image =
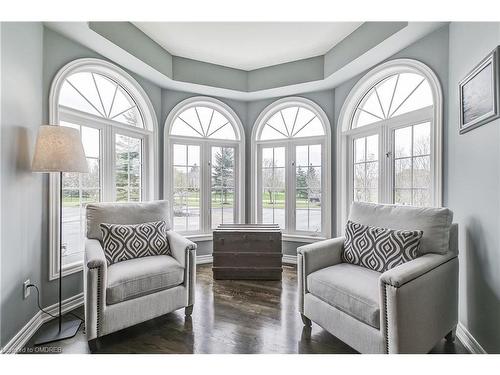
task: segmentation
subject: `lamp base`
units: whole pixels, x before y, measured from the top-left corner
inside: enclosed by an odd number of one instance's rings
[[[36,339],[34,345],[37,346],[70,338],[74,337],[78,331],[82,323],[82,321],[78,319],[63,320],[60,331],[59,328],[58,320],[54,319],[46,325]]]

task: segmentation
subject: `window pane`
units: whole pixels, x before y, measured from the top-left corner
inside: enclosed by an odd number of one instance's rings
[[[426,122],[413,127],[413,151],[415,156],[422,155],[430,155],[430,123]]]
[[[274,192],[274,223],[275,223],[279,224],[281,228],[285,228],[285,190],[279,190]]]
[[[297,146],[296,149],[296,166],[308,166],[309,164],[309,157],[308,155],[309,151],[309,147],[307,146]]]
[[[234,198],[235,172],[234,168],[235,164],[235,149],[231,147],[212,147],[211,164],[212,198],[212,216],[211,220],[212,224],[212,228],[216,228],[220,223],[233,223],[234,217]]]
[[[296,194],[296,230],[301,231],[308,231],[309,227],[308,223],[309,217],[308,193],[308,189],[297,189]]]
[[[357,188],[363,188],[366,186],[365,177],[365,167],[366,169],[365,163],[360,163],[362,164],[355,164],[354,167],[354,187]]]
[[[100,144],[99,140],[100,136],[100,132],[98,129],[82,126],[81,129],[82,144],[83,144],[85,155],[89,157],[99,158],[100,152]]]
[[[416,188],[430,188],[430,156],[423,156],[421,157],[415,157],[413,164],[413,186]]]
[[[412,190],[410,189],[402,189],[396,188],[395,191],[395,195],[394,199],[396,204],[408,205],[412,205],[411,200],[412,200],[411,195]]]
[[[394,179],[394,183],[396,188],[411,188],[412,181],[411,160],[409,157],[404,159],[396,159],[395,162]]]
[[[412,155],[412,126],[395,130],[394,135],[395,133],[395,157],[398,158],[404,157],[408,157]]]
[[[354,160],[356,163],[365,161],[365,138],[359,138],[354,140]]]
[[[187,165],[187,147],[186,145],[174,144],[173,147],[173,164],[176,165],[182,166]]]
[[[99,180],[100,182],[99,173],[99,159],[87,158],[88,172],[81,175],[82,177],[82,186],[88,188],[99,188]]]
[[[274,166],[277,167],[285,167],[285,148],[283,147],[277,147],[275,148],[274,149]]]
[[[413,192],[413,205],[418,206],[430,206],[431,202],[430,201],[430,196],[429,189],[414,189]]]
[[[378,135],[373,135],[366,138],[366,159],[367,161],[371,161],[378,160]]]
[[[200,146],[190,145],[188,146],[187,147],[188,153],[187,157],[188,165],[191,166],[199,166],[200,164]]]
[[[309,148],[309,165],[314,166],[321,166],[322,164],[322,158],[321,145],[310,145]]]
[[[119,134],[115,134],[115,179],[116,201],[120,202],[135,201],[141,201],[141,196],[140,191],[142,188],[142,139],[131,137]]]
[[[188,214],[187,207],[187,191],[182,189],[174,189],[173,200],[174,227],[174,230],[179,231],[187,231],[187,218]]]
[[[378,162],[368,162],[370,163],[366,163],[366,171],[365,186],[368,188],[378,188]]]

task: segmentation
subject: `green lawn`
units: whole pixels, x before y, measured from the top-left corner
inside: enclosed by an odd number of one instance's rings
[[[301,197],[297,197],[296,202],[296,208],[320,208],[321,204],[317,202],[310,202],[308,206],[308,199]],[[274,208],[285,208],[285,195],[284,191],[279,193],[275,193],[274,196],[275,201],[274,204]],[[273,202],[269,198],[269,194],[267,191],[263,193],[262,204],[263,208],[273,208]]]

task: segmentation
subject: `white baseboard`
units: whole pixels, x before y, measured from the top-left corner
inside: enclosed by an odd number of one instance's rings
[[[196,264],[204,264],[213,263],[213,257],[210,253],[206,255],[197,255],[196,258]],[[297,264],[297,259],[295,255],[283,255],[282,262],[284,264]]]
[[[39,310],[18,333],[2,348],[1,353],[16,353],[20,351],[43,324],[53,319],[53,318]],[[65,313],[83,305],[84,301],[83,293],[81,293],[62,301],[62,312]],[[58,304],[56,303],[44,309],[55,316],[58,312]]]
[[[205,255],[197,255],[196,258],[196,264],[204,264],[213,263],[213,258],[212,254],[209,254]]]
[[[285,264],[297,264],[297,256],[295,255],[283,255],[282,259],[282,263]]]
[[[459,322],[457,326],[456,335],[457,339],[465,346],[470,353],[475,354],[488,354],[484,349],[466,328],[463,324]]]

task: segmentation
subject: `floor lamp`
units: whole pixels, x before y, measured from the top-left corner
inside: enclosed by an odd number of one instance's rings
[[[35,345],[39,345],[74,337],[83,321],[72,318],[63,320],[62,311],[62,208],[63,204],[62,183],[62,178],[63,172],[67,172],[88,173],[88,168],[79,131],[70,127],[47,125],[42,125],[39,130],[33,159],[32,168],[33,172],[59,172],[59,178],[59,281],[59,300],[57,324],[51,321],[35,341]]]

